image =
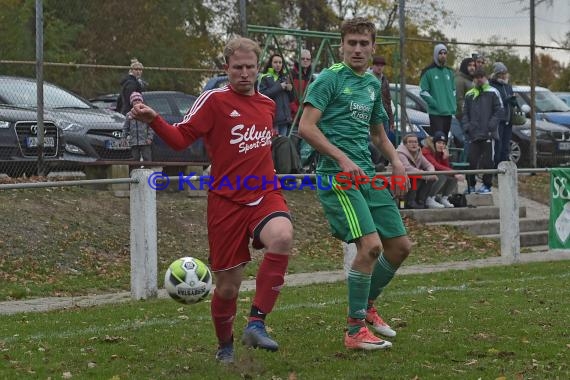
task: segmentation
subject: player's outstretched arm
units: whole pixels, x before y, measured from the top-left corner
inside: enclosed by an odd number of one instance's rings
[[[150,107],[141,103],[135,105],[126,116],[149,124],[156,133],[159,136],[172,148],[176,150],[182,150],[188,147],[197,137],[187,133],[183,125],[181,126],[173,126],[160,117],[158,113]]]

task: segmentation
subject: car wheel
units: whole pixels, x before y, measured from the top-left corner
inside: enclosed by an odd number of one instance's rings
[[[518,143],[518,142],[511,140],[510,147],[510,160],[516,164],[518,163],[521,157],[521,147]]]
[[[528,167],[528,156],[522,147],[519,141],[512,139],[510,146],[510,154],[509,159],[513,162],[519,167]]]

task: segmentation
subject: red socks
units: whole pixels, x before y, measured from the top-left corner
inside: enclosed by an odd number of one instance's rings
[[[221,345],[231,342],[233,338],[233,323],[237,310],[237,297],[235,298],[226,300],[218,296],[216,291],[214,291],[211,304],[211,312],[215,330],[218,341]]]
[[[284,277],[288,264],[289,255],[283,254],[266,253],[258,271],[256,279],[256,293],[253,302],[252,312],[250,316],[249,320],[265,320],[265,315],[272,311],[280,291],[284,284]]]

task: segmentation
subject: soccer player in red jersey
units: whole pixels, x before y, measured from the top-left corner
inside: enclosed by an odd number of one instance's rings
[[[259,45],[250,39],[240,37],[229,41],[224,50],[225,63],[224,67],[229,79],[229,86],[207,91],[200,95],[181,123],[169,125],[156,111],[144,104],[137,104],[131,111],[132,117],[148,123],[165,142],[175,149],[183,150],[198,138],[203,138],[211,159],[211,176],[213,180],[208,193],[208,236],[210,252],[209,262],[215,277],[216,286],[211,303],[211,313],[219,345],[216,357],[221,363],[232,363],[234,358],[233,339],[233,322],[236,314],[238,293],[242,280],[245,264],[250,261],[249,239],[253,237],[253,247],[266,249],[256,277],[256,292],[252,305],[248,324],[242,336],[242,343],[247,346],[274,351],[278,350],[278,345],[266,332],[265,317],[272,310],[283,285],[293,238],[293,230],[288,208],[281,192],[279,182],[275,174],[271,151],[271,141],[276,104],[269,98],[259,93],[254,86],[258,73],[258,62],[261,51]]]

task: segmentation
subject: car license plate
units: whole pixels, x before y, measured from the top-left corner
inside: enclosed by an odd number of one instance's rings
[[[106,149],[115,150],[127,150],[130,148],[121,140],[106,140],[105,143],[105,147]]]
[[[559,150],[570,150],[570,142],[559,142],[558,147]]]
[[[38,137],[27,137],[26,140],[26,146],[29,148],[33,148],[38,146]],[[55,147],[55,141],[54,137],[44,137],[44,147]]]

